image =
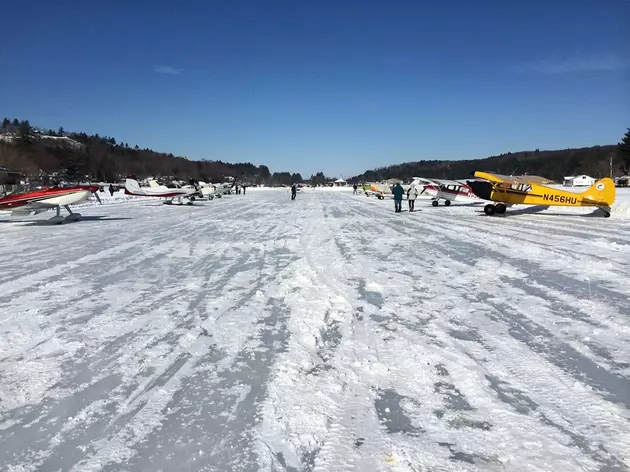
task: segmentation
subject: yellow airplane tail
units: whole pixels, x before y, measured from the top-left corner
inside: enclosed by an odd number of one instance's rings
[[[616,196],[616,188],[613,180],[609,178],[602,178],[581,194],[584,200],[595,202],[608,205],[609,207],[614,203]]]

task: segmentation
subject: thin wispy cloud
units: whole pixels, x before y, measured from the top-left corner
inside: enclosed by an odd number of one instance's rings
[[[170,66],[158,66],[154,67],[155,72],[162,74],[173,75],[180,75],[184,72],[183,71],[182,69],[178,69]]]
[[[588,72],[611,71],[619,71],[630,67],[630,59],[620,57],[612,53],[599,56],[587,57],[560,58],[556,57],[545,58],[515,66],[513,70],[517,72],[548,74],[559,74]]]

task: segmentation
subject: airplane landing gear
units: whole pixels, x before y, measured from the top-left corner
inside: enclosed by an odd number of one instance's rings
[[[65,217],[64,221],[69,222],[73,222],[80,221],[81,219],[81,214],[72,212],[68,205],[65,205],[64,208],[68,211],[69,215]]]
[[[50,218],[48,221],[51,224],[62,224],[65,218],[60,215],[60,207],[57,207],[56,210],[56,214],[55,216]]]
[[[445,206],[449,206],[451,205],[451,201],[449,200],[445,200],[444,204]]]
[[[505,214],[507,207],[506,205],[502,203],[497,203],[499,204],[489,204],[485,205],[484,209],[484,213],[489,216],[492,216],[496,214]]]
[[[432,202],[432,206],[437,207],[439,204],[440,203],[436,200],[433,200]]]
[[[81,218],[81,214],[72,212],[68,205],[64,205],[64,208],[68,211],[69,215],[66,217],[61,216],[61,207],[58,206],[56,209],[56,215],[47,220],[51,224],[61,224],[65,222],[70,222],[79,221]]]

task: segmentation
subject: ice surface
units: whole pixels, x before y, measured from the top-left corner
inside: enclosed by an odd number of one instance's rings
[[[51,214],[0,220],[0,471],[342,471],[630,471],[630,216],[630,193],[620,188],[611,219],[602,218],[590,209],[509,210],[505,217],[485,217],[480,205],[431,206],[427,200],[418,200],[415,213],[394,214],[393,202],[352,195],[352,189],[304,189],[293,202],[288,191],[251,188],[246,194],[185,206],[167,206],[154,199],[101,195],[104,205],[83,204],[84,221],[58,226],[38,225]]]

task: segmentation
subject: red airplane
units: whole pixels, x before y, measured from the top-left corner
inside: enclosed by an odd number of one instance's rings
[[[97,193],[99,186],[93,185],[79,185],[70,187],[55,187],[30,188],[27,186],[20,187],[15,191],[5,195],[0,198],[0,214],[25,215],[32,213],[36,214],[51,209],[56,209],[56,216],[49,219],[49,223],[58,224],[65,222],[77,221],[81,219],[80,213],[73,213],[69,206],[87,201],[94,194],[99,202],[102,203]],[[60,212],[62,206],[68,211],[69,215],[65,217],[61,216]]]

